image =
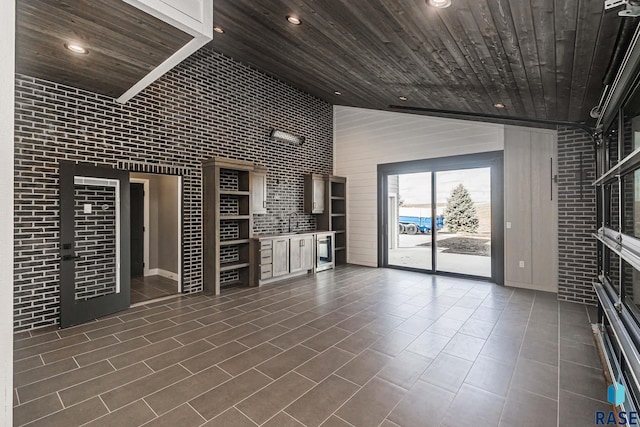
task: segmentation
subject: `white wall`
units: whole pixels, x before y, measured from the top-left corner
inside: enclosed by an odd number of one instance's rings
[[[0,244],[0,390],[2,394],[0,398],[0,425],[7,426],[12,426],[13,390],[12,380],[13,360],[13,333],[12,329],[13,315],[13,239],[6,236],[13,236],[13,200],[14,140],[13,136],[14,128],[14,84],[15,72],[14,68],[15,48],[15,1],[3,2],[0,15],[0,55],[3,59],[0,63],[0,198],[4,201],[0,205],[0,235],[5,236]]]
[[[477,122],[465,121],[339,106],[334,106],[334,174],[347,177],[348,245],[347,262],[369,266],[377,266],[377,165],[381,164],[500,150],[504,149],[504,126]]]

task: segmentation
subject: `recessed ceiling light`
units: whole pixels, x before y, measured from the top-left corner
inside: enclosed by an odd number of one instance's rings
[[[292,24],[295,25],[299,25],[301,24],[301,20],[297,17],[290,15],[288,16],[287,17],[287,21]]]
[[[64,46],[69,50],[74,53],[81,54],[87,54],[88,50],[85,48],[77,44],[73,43],[66,43]]]
[[[437,8],[446,8],[452,5],[452,0],[427,0],[427,4],[430,6]]]
[[[339,91],[334,91],[334,94],[338,96],[342,95],[343,94]]]
[[[496,108],[501,109],[505,108],[505,104],[501,103],[495,103],[494,106]]]
[[[399,96],[398,99],[402,101],[406,101],[409,99],[405,96]]]
[[[223,34],[225,32],[223,28],[216,26],[212,29],[214,29],[214,31],[220,34]]]

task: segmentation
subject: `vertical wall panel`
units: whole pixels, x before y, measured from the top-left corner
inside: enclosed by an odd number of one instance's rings
[[[557,265],[558,261],[557,254],[557,185],[552,179],[552,174],[557,174],[557,160],[555,136],[549,133],[531,132],[531,139],[532,154],[531,159],[532,195],[532,282],[536,289],[552,292],[557,292]]]
[[[502,150],[504,134],[502,125],[437,118],[411,114],[387,112],[349,107],[335,106],[334,111],[334,174],[347,177],[348,193],[348,262],[370,266],[377,266],[377,231],[378,227],[377,208],[377,165],[396,162]]]
[[[505,231],[505,277],[507,285],[513,285],[517,283],[527,284],[532,282],[532,254],[531,250],[532,228],[531,197],[531,136],[529,131],[513,128],[505,128],[505,135]],[[522,267],[520,263],[525,263]]]

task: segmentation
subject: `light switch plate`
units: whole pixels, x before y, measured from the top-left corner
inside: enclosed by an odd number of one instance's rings
[[[511,222],[506,222],[506,227],[507,229],[511,229],[512,227],[512,226]]]
[[[92,205],[90,204],[84,204],[83,211],[86,214],[91,214],[92,212]]]
[[[523,261],[519,261],[519,266],[520,268],[524,268],[525,266],[525,262]]]

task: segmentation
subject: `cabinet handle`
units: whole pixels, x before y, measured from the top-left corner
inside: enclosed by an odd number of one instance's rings
[[[300,240],[300,245],[301,247],[305,246],[305,242],[304,240]]]
[[[263,203],[263,208],[266,208],[266,201],[267,200],[263,201],[262,205]]]

